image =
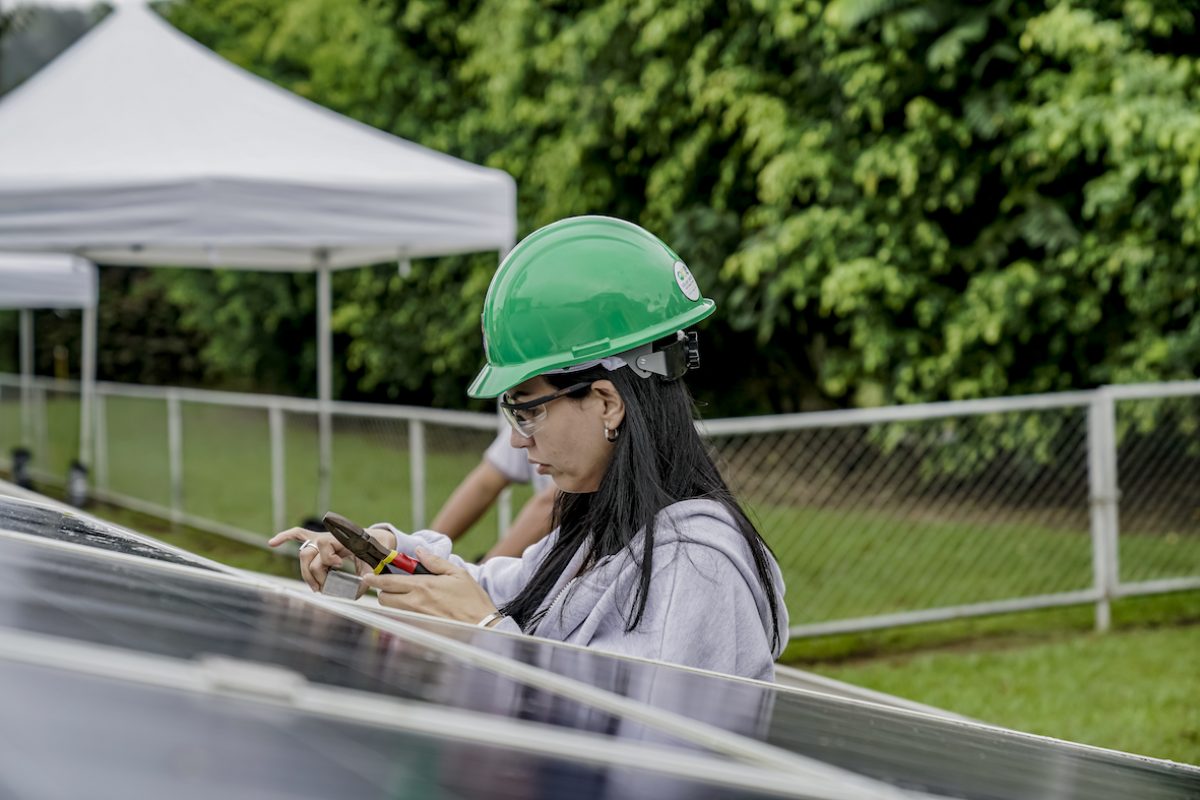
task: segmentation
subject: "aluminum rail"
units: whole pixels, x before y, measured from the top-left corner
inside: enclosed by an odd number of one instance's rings
[[[927,420],[963,416],[972,416],[1028,410],[1039,410],[1088,406],[1094,396],[1092,390],[1060,393],[882,407],[707,420],[699,422],[699,428],[705,435],[731,435],[871,424],[890,422]]]

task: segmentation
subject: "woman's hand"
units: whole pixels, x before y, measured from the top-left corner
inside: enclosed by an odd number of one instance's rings
[[[363,578],[364,585],[379,589],[378,599],[381,605],[476,624],[497,609],[482,587],[462,568],[422,547],[417,547],[415,556],[433,575],[370,574]]]
[[[301,576],[314,592],[320,592],[329,570],[340,568],[346,558],[354,563],[356,572],[361,575],[371,571],[362,563],[329,532],[314,532],[304,528],[295,527],[279,533],[267,541],[271,547],[277,547],[288,541],[296,541],[302,544],[298,554]],[[311,542],[314,546],[306,546],[306,542]]]

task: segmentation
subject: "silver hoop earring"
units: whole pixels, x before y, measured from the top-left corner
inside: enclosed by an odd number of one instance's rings
[[[604,429],[604,435],[606,440],[610,443],[615,443],[619,437],[620,433],[620,429],[613,429],[605,422]]]

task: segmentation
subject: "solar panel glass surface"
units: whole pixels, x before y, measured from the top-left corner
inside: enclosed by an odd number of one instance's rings
[[[558,674],[578,678],[647,704],[754,738],[777,747],[901,787],[956,797],[1000,800],[1051,797],[1061,800],[1180,800],[1200,797],[1200,770],[963,721],[647,662],[623,658],[530,637],[511,637],[411,615],[404,623],[479,646],[497,647],[487,640],[507,637],[509,657]]]
[[[245,585],[230,577],[182,568],[166,569],[134,559],[115,559],[85,550],[41,547],[37,541],[0,536],[0,556],[9,578],[0,584],[0,628],[116,647],[180,659],[217,656],[275,665],[295,672],[316,683],[515,718],[611,736],[650,736],[656,741],[686,748],[692,745],[600,709],[455,658],[423,644],[376,630],[312,605],[289,593]]]
[[[180,800],[223,798],[472,798],[605,798],[756,798],[775,795],[635,768],[583,761],[512,746],[508,741],[465,741],[450,735],[393,730],[242,697],[185,691],[0,660],[0,694],[5,712],[0,716],[0,795],[7,797],[168,797]]]
[[[58,541],[203,568],[212,568],[204,559],[190,556],[176,549],[154,543],[151,538],[133,533],[84,515],[65,512],[50,507],[0,496],[0,530],[8,530]]]
[[[1200,797],[1200,770],[942,718],[708,674],[413,616],[378,620],[378,631],[291,593],[251,585],[236,577],[149,565],[74,549],[39,547],[35,540],[0,536],[0,553],[12,576],[0,589],[0,627],[128,648],[184,660],[212,654],[279,665],[322,684],[612,736],[637,738],[687,749],[693,745],[612,712],[472,664],[428,638],[456,642],[495,657],[505,658],[816,760],[900,787],[963,798],[1143,798],[1150,800]],[[98,523],[0,502],[0,526],[37,536],[175,563],[185,560]]]

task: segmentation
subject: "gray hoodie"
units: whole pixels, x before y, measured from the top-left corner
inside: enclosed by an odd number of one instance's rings
[[[620,654],[661,660],[724,673],[772,681],[773,663],[788,640],[783,578],[774,559],[768,559],[778,611],[779,646],[772,648],[773,625],[769,606],[755,569],[751,551],[725,508],[712,500],[688,500],[666,507],[657,517],[652,577],[643,617],[635,631],[625,632],[641,573],[631,553],[641,553],[642,532],[635,537],[631,547],[602,560],[581,577],[577,574],[586,552],[581,546],[548,594],[543,607],[549,609],[529,632],[534,635]],[[429,529],[407,535],[387,525],[397,536],[397,549],[412,555],[418,544],[466,568],[499,607],[512,600],[531,578],[557,536],[557,530],[527,549],[520,558],[494,558],[481,565],[468,563],[450,553],[450,539]],[[506,618],[492,627],[517,633],[523,632],[514,620]]]

